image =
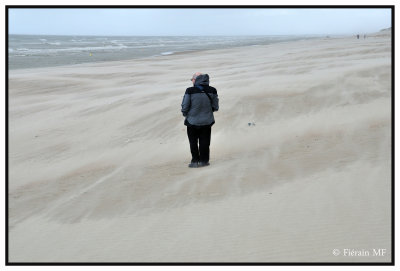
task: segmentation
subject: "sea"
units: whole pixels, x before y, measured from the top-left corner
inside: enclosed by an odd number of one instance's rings
[[[274,43],[316,38],[312,36],[60,36],[38,35],[8,35],[8,70],[19,69],[48,67],[79,64],[95,62],[127,60],[150,57],[163,57],[174,54],[185,52],[230,48],[244,46],[254,46],[265,45]]]

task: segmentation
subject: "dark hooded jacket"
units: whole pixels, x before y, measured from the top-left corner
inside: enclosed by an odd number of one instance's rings
[[[219,107],[219,101],[217,91],[214,87],[209,86],[209,77],[206,73],[198,76],[193,87],[187,88],[185,94],[183,98],[181,111],[185,117],[185,125],[188,126],[200,127],[205,126],[212,126],[215,122],[213,112],[218,111]]]

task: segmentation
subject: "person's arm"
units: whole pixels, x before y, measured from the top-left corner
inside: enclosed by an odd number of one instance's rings
[[[212,106],[213,112],[214,112],[219,110],[219,100],[218,95],[216,89],[214,93],[213,91]]]
[[[181,106],[181,109],[182,107],[181,111],[183,115],[184,116],[186,117],[190,109],[191,102],[191,98],[190,95],[187,90],[186,91],[183,98]]]

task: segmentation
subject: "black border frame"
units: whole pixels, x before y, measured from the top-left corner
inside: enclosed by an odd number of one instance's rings
[[[395,266],[395,157],[395,60],[395,5],[285,5],[5,5],[5,232],[5,265],[8,266],[128,266],[191,266],[195,265],[210,266],[315,266]],[[181,9],[252,9],[260,8],[279,9],[365,9],[371,8],[380,9],[391,9],[391,22],[392,26],[391,45],[391,103],[391,131],[392,137],[391,142],[392,146],[391,159],[391,201],[392,207],[391,212],[392,216],[391,235],[392,239],[391,248],[391,262],[286,262],[226,262],[122,262],[100,262],[102,263],[91,262],[9,262],[9,238],[8,211],[9,207],[8,202],[8,182],[9,178],[8,169],[9,165],[8,160],[8,108],[8,81],[9,77],[8,64],[8,35],[9,9],[39,9],[37,8],[60,9],[113,9],[130,8],[141,9],[145,8]]]

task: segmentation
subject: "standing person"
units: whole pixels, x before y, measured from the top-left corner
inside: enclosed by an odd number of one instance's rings
[[[209,149],[211,138],[211,127],[215,122],[214,116],[213,112],[218,111],[219,107],[219,101],[217,91],[214,87],[209,86],[209,75],[197,72],[192,76],[191,80],[194,86],[187,88],[183,98],[181,111],[185,119],[184,123],[187,127],[187,133],[190,145],[190,149],[192,157],[191,163],[188,166],[192,168],[207,166],[209,165]]]

